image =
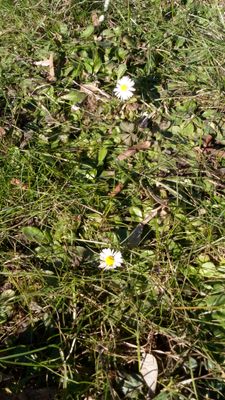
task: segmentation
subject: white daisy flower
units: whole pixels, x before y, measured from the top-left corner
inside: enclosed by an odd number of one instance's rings
[[[133,96],[133,92],[135,91],[134,85],[134,81],[131,80],[128,76],[124,76],[124,77],[118,80],[117,83],[116,87],[114,90],[115,94],[119,99],[123,100],[127,100]]]
[[[100,258],[101,264],[100,262],[99,268],[101,268],[105,270],[109,270],[114,269],[118,267],[120,267],[123,262],[122,256],[121,252],[117,252],[108,248],[107,249],[103,249],[100,254]]]

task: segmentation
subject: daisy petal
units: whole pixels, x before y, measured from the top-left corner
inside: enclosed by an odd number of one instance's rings
[[[104,249],[103,249],[100,254],[100,262],[99,267],[100,269],[109,270],[116,269],[114,268],[120,267],[123,262],[122,256],[121,252],[117,252],[108,248]]]
[[[113,90],[116,96],[117,97],[122,100],[127,100],[133,96],[133,92],[135,91],[134,85],[134,81],[131,80],[128,76],[124,76],[124,77],[118,80],[115,89]]]

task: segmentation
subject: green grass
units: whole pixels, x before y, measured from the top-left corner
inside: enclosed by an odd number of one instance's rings
[[[146,399],[147,388],[137,380],[142,351],[151,352],[157,359],[159,370],[157,390],[154,398],[158,400],[202,399],[223,400],[225,391],[225,315],[224,276],[225,272],[224,181],[225,82],[224,63],[225,8],[222,1],[169,1],[163,0],[111,1],[105,21],[99,26],[93,26],[93,14],[101,15],[103,8],[102,1],[2,1],[0,14],[0,169],[0,256],[1,262],[0,327],[0,397],[25,394],[32,396],[44,390],[55,399]],[[123,268],[112,271],[99,271],[99,253],[106,247],[121,250],[124,260]],[[125,104],[112,95],[117,78],[124,74],[135,80],[136,95]],[[128,147],[148,140],[151,146],[122,161],[117,159]],[[55,79],[51,79],[48,67],[36,66],[36,62],[49,58],[51,53],[54,59]],[[84,93],[86,84],[94,84],[109,96]],[[139,236],[137,231],[140,223],[149,215],[153,215]],[[124,186],[118,194],[111,195],[118,183]],[[146,125],[140,124],[145,112],[149,116]],[[165,202],[156,215],[154,210]],[[80,110],[70,110],[75,103]]]

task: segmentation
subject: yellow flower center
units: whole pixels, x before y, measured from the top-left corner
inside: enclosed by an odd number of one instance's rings
[[[127,91],[128,87],[126,84],[121,84],[120,89],[122,91]]]
[[[112,266],[114,263],[114,258],[111,254],[109,257],[108,255],[105,259],[105,261],[108,266]]]

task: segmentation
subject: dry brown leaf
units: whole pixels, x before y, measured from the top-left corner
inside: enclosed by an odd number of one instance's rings
[[[203,147],[205,147],[205,148],[209,146],[212,142],[213,140],[213,136],[209,134],[208,136],[207,134],[207,136],[203,138],[204,142]]]
[[[149,148],[151,146],[151,142],[150,141],[146,141],[137,144],[131,147],[130,147],[118,156],[117,159],[121,161],[133,155],[137,152],[141,150],[145,150]]]
[[[99,21],[99,18],[97,13],[95,12],[97,11],[93,11],[91,15],[92,22],[94,27],[98,27],[101,23],[101,21]]]
[[[33,133],[30,131],[28,131],[24,133],[23,138],[23,139],[20,144],[20,148],[22,149],[29,143],[33,136]]]
[[[102,90],[97,87],[96,83],[90,83],[88,84],[84,84],[80,85],[80,90],[84,92],[85,93],[90,94],[94,94],[98,93],[102,96],[107,98],[111,98],[110,97],[106,92]],[[96,96],[100,99],[102,98],[100,97]]]
[[[225,158],[225,150],[218,149],[212,148],[205,148],[204,151],[204,153],[208,153],[221,158]]]
[[[149,141],[144,141],[146,142],[142,142],[137,144],[133,146],[132,147],[138,151],[140,150],[144,150],[148,149],[151,145],[151,142]]]
[[[148,214],[142,222],[143,225],[145,225],[158,215],[159,210],[162,210],[162,206],[161,205],[155,209],[152,210],[151,213]]]
[[[137,152],[137,150],[132,148],[129,148],[118,156],[117,159],[121,161],[127,158],[128,158],[133,155]]]
[[[45,59],[40,61],[34,62],[35,65],[45,67],[49,67],[48,80],[50,81],[54,81],[56,80],[54,68],[54,60],[53,53],[51,52],[48,59]]]
[[[118,183],[115,187],[109,194],[109,196],[114,197],[119,193],[120,193],[124,186],[122,183]]]
[[[96,95],[95,97],[92,93],[91,95],[88,95],[86,99],[86,107],[89,112],[95,112],[97,108],[98,104],[97,103]]]
[[[48,78],[50,81],[54,81],[56,80],[54,68],[54,64],[53,53],[50,53],[49,62],[49,74]]]
[[[10,182],[11,184],[19,187],[24,190],[27,190],[28,189],[28,185],[26,184],[24,184],[21,182],[22,181],[16,178],[12,178]]]
[[[6,132],[4,128],[2,127],[0,127],[0,138],[3,138],[5,136]]]
[[[48,67],[49,65],[49,59],[44,59],[46,60],[43,60],[35,62],[33,63],[37,66]]]
[[[145,382],[149,389],[149,396],[150,396],[155,393],[157,383],[158,373],[158,366],[156,358],[151,354],[144,354],[142,358],[142,362],[141,364],[140,371],[142,375]]]
[[[133,112],[138,110],[140,107],[141,106],[137,103],[125,103],[124,108],[126,111],[127,112],[132,111],[130,112],[134,111]]]

